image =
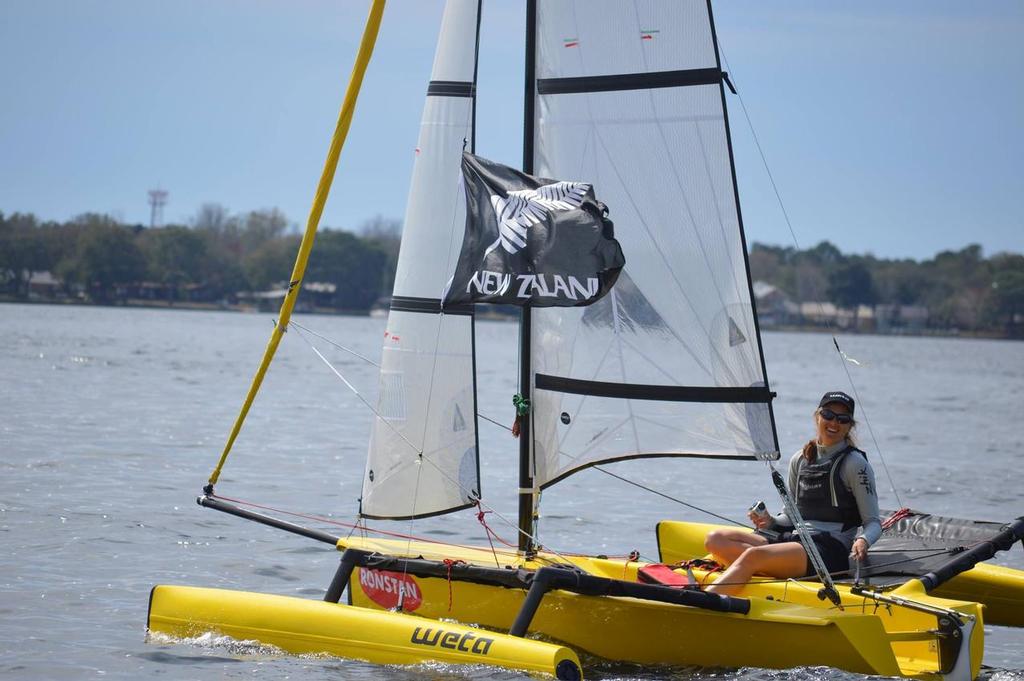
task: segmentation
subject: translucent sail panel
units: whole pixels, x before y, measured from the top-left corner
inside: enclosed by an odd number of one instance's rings
[[[457,262],[464,231],[465,209],[459,178],[462,151],[472,136],[474,87],[479,0],[449,0],[446,6],[419,133],[390,313],[384,339],[379,385],[378,414],[371,437],[363,484],[362,514],[369,517],[400,518],[433,515],[464,508],[480,491],[477,457],[477,433],[473,355],[473,310],[441,310],[440,299]]]
[[[428,96],[420,131],[402,234],[402,241],[392,295],[440,299],[458,261],[465,227],[465,199],[460,180],[460,168],[464,142],[471,135],[472,101],[469,97],[442,96]]]
[[[402,235],[402,241],[394,289],[394,296],[440,298],[455,266],[461,246],[464,229],[464,199],[460,187],[461,155],[472,141],[479,0],[449,0],[446,5],[422,118]]]
[[[636,0],[630,3],[619,0],[541,0],[538,4],[537,39],[537,78],[584,77],[653,72],[664,72],[717,67],[707,0]]]
[[[543,3],[539,15],[539,69],[535,158],[537,175],[592,182],[598,197],[608,205],[627,264],[613,292],[593,307],[534,310],[531,342],[534,372],[535,480],[543,486],[592,463],[642,456],[684,455],[735,458],[777,457],[767,389],[751,302],[718,71],[706,2],[639,3],[634,7],[588,3]],[[605,12],[617,15],[615,36],[596,24],[607,25]],[[569,44],[557,36],[570,29]]]
[[[467,315],[435,315],[394,310],[390,313],[383,355],[377,418],[374,423],[362,495],[362,514],[367,517],[386,518],[421,517],[463,508],[474,503],[479,494],[479,476],[475,422],[475,398],[472,377],[472,317]]]

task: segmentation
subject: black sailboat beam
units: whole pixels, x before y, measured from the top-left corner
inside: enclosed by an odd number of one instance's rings
[[[998,552],[1008,550],[1018,541],[1024,540],[1024,517],[1019,517],[1005,529],[988,540],[979,543],[973,547],[958,554],[948,562],[935,570],[920,577],[926,591],[929,592],[961,573],[973,568],[977,563],[990,559]]]
[[[536,596],[528,599],[516,621],[524,620],[527,628],[533,614],[526,611],[527,604],[535,612],[543,593],[555,589],[587,596],[599,596],[626,597],[724,612],[747,614],[750,609],[750,600],[702,591],[628,581],[591,575],[571,567],[545,567],[535,570],[488,567],[416,558],[407,558],[378,554],[363,550],[350,548],[345,551],[339,574],[349,558],[355,567],[393,571],[425,578],[432,578],[516,589],[527,589]],[[533,589],[539,579],[542,586]]]
[[[543,568],[536,573],[521,607],[509,631],[509,636],[524,637],[543,598],[550,589],[550,573],[546,572],[547,568]]]
[[[449,564],[441,561],[418,558],[405,558],[375,553],[361,549],[347,548],[343,555],[343,560],[350,560],[353,566],[361,568],[394,571],[421,577],[442,579],[491,586],[522,589],[528,587],[527,578],[518,570],[507,568],[491,568],[457,562]]]
[[[353,549],[347,549],[343,554],[338,568],[326,593],[324,599],[327,602],[338,603],[345,588],[350,582],[351,575],[356,565],[356,559],[354,555],[349,552]]]
[[[241,508],[233,504],[211,496],[205,495],[197,498],[197,503],[202,506],[250,520],[332,545],[336,545],[340,538],[320,531],[304,527],[263,514]]]

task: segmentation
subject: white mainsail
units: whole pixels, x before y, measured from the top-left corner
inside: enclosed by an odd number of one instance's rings
[[[709,6],[705,0],[672,0],[624,3],[613,0],[542,1],[538,3],[534,171],[539,176],[576,178],[591,182],[609,210],[628,263],[611,294],[592,307],[534,309],[532,333],[534,485],[541,488],[583,467],[606,461],[647,456],[688,456],[749,458],[778,457],[766,379],[751,298],[727,126],[722,78]]]
[[[461,156],[473,135],[479,0],[450,0],[446,5],[420,130],[391,307],[384,340],[379,384],[378,417],[374,420],[362,490],[361,513],[364,517],[385,518],[423,517],[465,508],[480,494],[473,345],[474,335],[472,308],[441,310],[440,299],[457,261],[463,238],[465,207],[459,184]]]

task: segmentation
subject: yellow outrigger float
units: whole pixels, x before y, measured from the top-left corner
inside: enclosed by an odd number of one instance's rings
[[[487,664],[575,681],[583,677],[576,651],[635,664],[785,667],[823,665],[868,674],[971,681],[981,669],[986,621],[1021,626],[1024,580],[1018,571],[975,565],[1024,537],[1024,519],[945,557],[932,568],[891,581],[834,583],[809,541],[805,545],[819,581],[755,579],[733,597],[676,584],[681,573],[701,584],[715,577],[703,568],[670,565],[702,554],[707,524],[661,522],[657,531],[662,565],[559,553],[541,546],[537,529],[541,491],[582,469],[629,459],[661,457],[776,461],[779,447],[746,254],[724,89],[735,90],[721,64],[710,3],[705,0],[652,0],[639,6],[614,0],[527,0],[523,173],[504,168],[502,186],[465,204],[457,191],[462,153],[473,150],[480,0],[448,0],[427,93],[380,369],[379,393],[358,512],[360,530],[364,519],[413,520],[484,506],[480,482],[474,304],[446,302],[455,263],[468,262],[476,280],[539,296],[522,309],[516,425],[519,444],[517,550],[508,551],[426,542],[337,537],[250,510],[215,494],[214,487],[288,325],[383,12],[383,0],[374,1],[275,329],[199,504],[329,544],[344,553],[323,601],[214,589],[160,585],[151,590],[148,630],[186,638],[210,631],[299,653],[322,653],[388,664]],[[559,185],[599,185],[628,263],[610,292],[566,273],[589,251],[573,238],[594,223]],[[778,473],[771,469],[784,504],[793,505]],[[611,240],[612,225],[602,220],[600,236]],[[547,211],[565,213],[559,229]],[[470,244],[490,245],[478,258]],[[799,527],[796,508],[785,510]]]
[[[213,631],[240,640],[255,640],[294,654],[324,654],[383,664],[416,664],[439,661],[451,664],[489,665],[550,675],[558,679],[581,679],[580,664],[575,652],[564,646],[492,632],[451,622],[438,622],[407,614],[379,611],[320,601],[259,593],[179,586],[157,586],[152,590],[148,621],[149,631],[185,638]]]

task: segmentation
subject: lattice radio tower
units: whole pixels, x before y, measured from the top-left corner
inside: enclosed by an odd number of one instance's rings
[[[149,199],[149,203],[151,207],[151,211],[150,228],[158,227],[162,222],[163,218],[163,208],[167,201],[168,192],[161,189],[148,190]]]

